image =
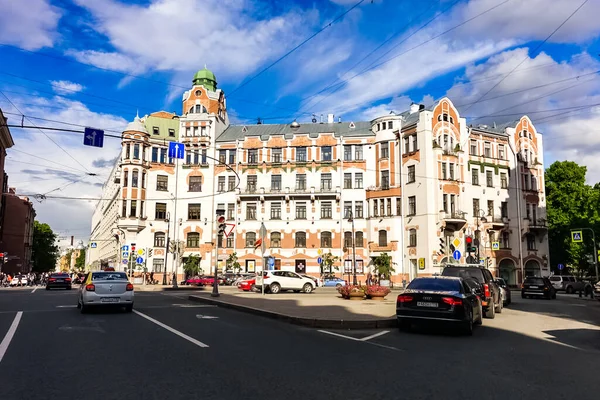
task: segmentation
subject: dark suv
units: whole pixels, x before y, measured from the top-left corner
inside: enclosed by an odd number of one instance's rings
[[[450,276],[466,278],[472,278],[476,280],[482,285],[483,291],[482,295],[481,295],[482,307],[486,317],[491,319],[495,318],[495,313],[501,313],[502,311],[503,303],[500,289],[495,281],[493,276],[490,271],[484,268],[475,266],[450,265],[445,267],[442,273],[442,276]]]
[[[543,297],[547,299],[556,299],[556,290],[549,279],[546,277],[533,277],[529,276],[531,277],[526,277],[524,282],[523,282],[521,294],[522,298],[533,297]]]

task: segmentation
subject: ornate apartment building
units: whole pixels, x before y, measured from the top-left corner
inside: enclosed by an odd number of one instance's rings
[[[181,243],[182,258],[199,254],[201,269],[208,274],[217,263],[222,270],[228,255],[235,252],[244,272],[260,271],[266,256],[275,258],[275,268],[315,274],[320,273],[319,257],[329,252],[338,257],[339,273],[350,274],[354,258],[361,277],[372,265],[372,259],[385,252],[391,256],[396,272],[395,281],[439,273],[446,262],[481,262],[513,284],[519,282],[523,274],[549,274],[548,247],[545,213],[542,137],[527,117],[504,125],[470,127],[446,97],[429,109],[414,103],[406,113],[383,116],[372,121],[335,121],[332,114],[323,122],[280,124],[229,125],[225,96],[212,73],[205,69],[195,73],[192,88],[182,95],[183,115],[159,112],[134,120],[123,133],[121,156],[112,172],[93,217],[91,240],[98,246],[90,251],[90,263],[124,268],[121,249],[125,244],[152,251],[152,256],[144,259],[145,266],[159,277],[165,270],[170,274],[176,268],[180,278],[184,271],[172,255],[166,256],[166,239]],[[216,251],[216,210],[222,210],[232,230]],[[168,145],[171,140],[185,143],[184,159],[169,158]],[[465,252],[465,236],[477,237],[480,261]],[[255,245],[260,238],[267,245],[264,255]],[[263,225],[267,236],[259,237]]]

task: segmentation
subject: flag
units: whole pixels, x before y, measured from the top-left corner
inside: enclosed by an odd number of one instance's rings
[[[260,238],[257,240],[256,241],[254,245],[255,251],[260,245],[261,247],[262,242],[262,238]]]

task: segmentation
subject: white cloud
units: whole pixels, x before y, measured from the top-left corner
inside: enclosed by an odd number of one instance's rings
[[[59,94],[72,94],[80,92],[86,88],[83,85],[76,83],[64,80],[54,80],[50,82],[54,91]]]
[[[37,50],[44,47],[52,47],[57,36],[56,29],[61,16],[60,9],[51,5],[48,0],[29,0],[25,1],[5,0],[0,0],[0,42],[17,46],[29,50]]]
[[[205,64],[222,76],[241,76],[249,73],[303,38],[304,34],[316,22],[316,12],[293,9],[283,15],[257,20],[249,15],[255,4],[249,0],[207,0],[202,2],[191,0],[154,0],[148,5],[129,5],[111,0],[76,0],[77,4],[89,10],[94,18],[94,28],[106,37],[115,50],[106,52],[94,50],[69,52],[79,60],[99,66],[126,72],[137,72],[148,69],[174,71],[190,71],[200,68]]]

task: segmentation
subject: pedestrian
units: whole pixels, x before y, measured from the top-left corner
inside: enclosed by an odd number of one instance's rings
[[[369,271],[366,278],[366,283],[368,286],[372,284],[372,275],[370,271]]]

